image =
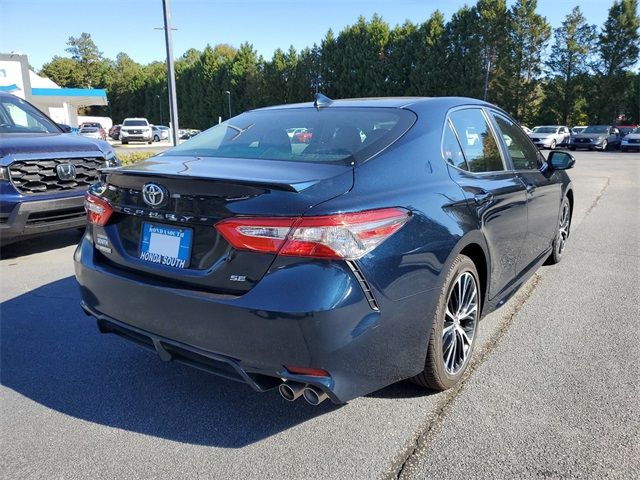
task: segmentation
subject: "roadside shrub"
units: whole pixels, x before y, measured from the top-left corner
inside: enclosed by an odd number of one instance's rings
[[[133,164],[146,159],[156,154],[152,152],[131,152],[129,153],[121,153],[117,155],[123,165],[128,165]]]

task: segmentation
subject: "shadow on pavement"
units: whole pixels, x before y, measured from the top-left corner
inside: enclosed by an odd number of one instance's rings
[[[84,315],[80,310],[78,288],[74,277],[67,277],[0,304],[0,380],[3,385],[34,401],[59,412],[91,422],[181,442],[228,448],[238,448],[271,436],[336,408],[328,402],[314,408],[300,400],[293,403],[286,402],[274,391],[259,395],[246,386],[177,364],[163,364],[156,355],[115,336],[99,334],[93,319]]]
[[[72,245],[76,245],[80,240],[82,233],[78,228],[69,230],[54,232],[26,239],[0,247],[0,259],[9,259],[32,254],[39,253]]]

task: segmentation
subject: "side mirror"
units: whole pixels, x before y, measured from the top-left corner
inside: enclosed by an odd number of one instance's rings
[[[551,151],[548,156],[547,162],[552,170],[564,170],[572,168],[575,164],[575,158],[570,154],[566,152],[560,151]]]
[[[58,124],[59,127],[66,133],[70,133],[72,132],[72,128],[68,125],[64,124]]]

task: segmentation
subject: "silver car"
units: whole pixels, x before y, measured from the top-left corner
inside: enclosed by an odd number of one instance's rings
[[[536,126],[529,135],[530,139],[539,149],[546,148],[553,150],[558,146],[566,145],[570,136],[570,132],[568,126],[552,125],[548,125],[544,126]]]
[[[640,151],[640,126],[622,138],[621,143],[621,151],[626,152],[634,150],[636,151]]]

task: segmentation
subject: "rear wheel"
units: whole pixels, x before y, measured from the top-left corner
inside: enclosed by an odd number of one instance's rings
[[[458,383],[467,367],[473,351],[480,312],[480,286],[476,267],[469,257],[460,254],[454,261],[448,273],[437,304],[436,315],[433,321],[425,364],[423,372],[410,379],[415,383],[439,391],[445,390],[452,387]]]
[[[560,262],[562,258],[570,232],[571,220],[571,207],[568,198],[565,197],[562,203],[560,214],[559,224],[556,235],[552,245],[553,250],[546,264],[556,264]]]

